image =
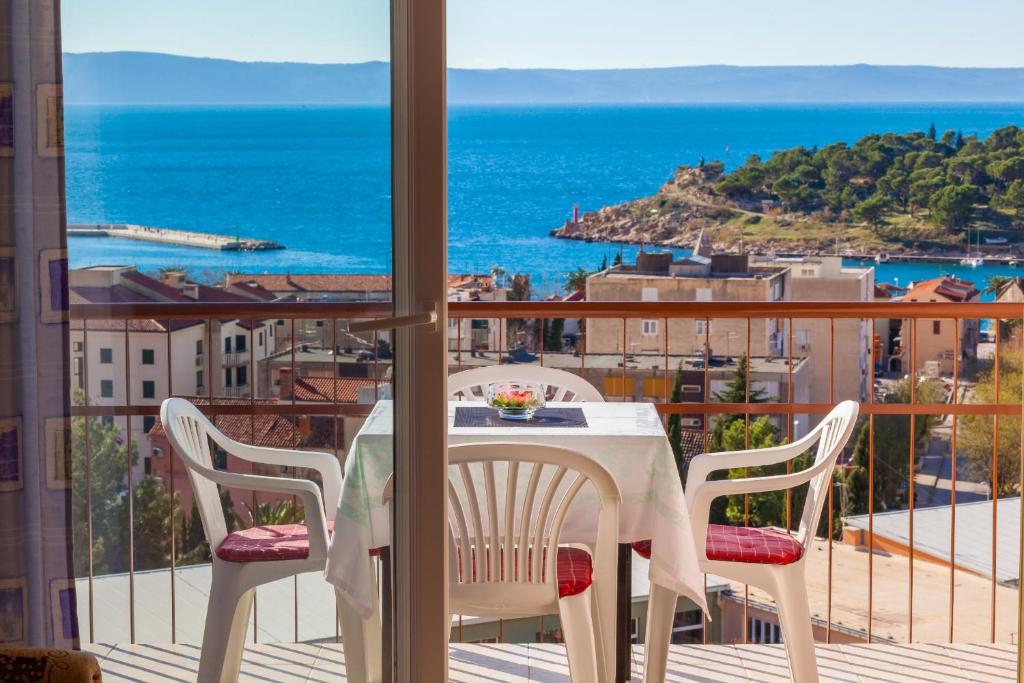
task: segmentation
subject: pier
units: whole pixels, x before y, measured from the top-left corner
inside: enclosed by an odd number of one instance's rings
[[[128,224],[77,224],[68,226],[67,233],[69,237],[105,237],[118,238],[223,251],[259,251],[284,249],[284,245],[268,240],[234,237],[216,234],[163,228]]]

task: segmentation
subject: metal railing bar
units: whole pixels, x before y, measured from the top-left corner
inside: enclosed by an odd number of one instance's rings
[[[909,505],[908,554],[908,643],[913,643],[913,606],[914,584],[914,515],[915,481],[916,447],[916,424],[915,415],[911,413],[910,418],[909,440],[908,501]],[[911,366],[909,375],[910,381],[910,404],[916,404],[917,369],[916,362],[917,337],[918,327],[916,317],[911,322],[911,345],[910,350]]]
[[[957,447],[958,429],[958,416],[952,415],[950,452],[951,468],[950,513],[951,517],[950,528],[950,562],[948,623],[948,641],[951,645],[954,639],[956,542],[955,536],[956,524]],[[952,321],[953,337],[953,369],[952,404],[958,403],[960,340],[959,332],[961,321],[955,317]]]
[[[136,644],[135,613],[135,580],[134,518],[134,498],[132,448],[131,414],[125,416],[127,471],[128,532],[128,562],[129,602],[129,618],[130,644]],[[131,403],[131,369],[130,338],[128,321],[124,320],[125,381],[126,400]]]
[[[691,318],[762,318],[766,316],[804,318],[929,318],[957,316],[975,318],[1021,318],[1017,304],[989,302],[947,303],[891,302],[799,302],[787,301],[765,302],[632,302],[613,301],[539,302],[530,301],[481,302],[452,302],[448,304],[449,318],[543,318],[566,317],[596,318],[649,317]],[[70,304],[71,320],[171,319],[180,320],[209,319],[333,317],[351,319],[373,319],[393,315],[390,303],[275,302],[263,303],[204,303],[161,302],[153,303]]]
[[[867,639],[868,643],[872,643],[873,619],[874,533],[874,483],[875,445],[874,441],[875,431],[875,415],[872,411],[868,416],[868,576]],[[874,343],[874,329],[873,325],[868,339],[870,360],[869,367],[868,406],[873,407],[875,402],[874,382],[875,378]]]
[[[992,514],[991,551],[992,565],[990,593],[990,609],[991,613],[990,630],[990,643],[996,643],[997,548],[998,510],[999,490],[998,486],[999,466],[999,413],[994,413],[993,420],[992,479],[991,484]],[[994,352],[994,372],[993,385],[995,402],[1001,403],[1001,346],[1000,331],[997,323]]]
[[[171,625],[171,643],[176,645],[176,530],[175,520],[176,508],[174,470],[175,454],[172,452],[167,453],[169,470],[170,518],[170,562],[171,566],[170,579]],[[165,326],[166,349],[167,357],[167,397],[173,396],[173,372],[171,328],[171,324],[168,319]]]
[[[832,629],[832,599],[833,577],[834,494],[835,482],[833,474],[828,482],[827,504],[828,508],[827,523],[827,592],[826,621],[826,643],[831,645]],[[835,358],[835,318],[829,318],[829,362],[828,385],[828,402],[834,404],[835,374],[834,370]]]
[[[89,632],[89,643],[95,642],[94,584],[93,509],[91,471],[91,437],[92,419],[83,417],[84,427],[85,467],[86,489],[87,533],[88,596]],[[88,368],[90,364],[88,357],[88,329],[83,329],[82,378],[84,389],[84,407],[89,408],[90,386],[88,380]]]

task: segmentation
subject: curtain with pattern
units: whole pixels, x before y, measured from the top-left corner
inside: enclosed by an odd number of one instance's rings
[[[78,639],[71,542],[67,259],[63,145],[63,112],[59,12],[59,0],[0,0],[0,646],[75,647]]]

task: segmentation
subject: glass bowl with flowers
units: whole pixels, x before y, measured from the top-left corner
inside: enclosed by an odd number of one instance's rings
[[[498,410],[500,418],[508,420],[529,420],[533,418],[537,410],[544,407],[545,403],[543,386],[537,383],[517,382],[498,382],[489,385],[487,395],[487,405]]]

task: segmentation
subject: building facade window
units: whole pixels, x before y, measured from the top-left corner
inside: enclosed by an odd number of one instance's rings
[[[99,354],[100,356],[100,363],[105,364],[112,364],[112,348],[100,348]]]
[[[243,352],[247,350],[247,339],[245,335],[235,335],[235,350],[238,352]]]
[[[707,320],[695,320],[695,334],[698,335],[703,336],[707,334]]]
[[[244,366],[236,368],[236,386],[245,386],[247,383],[247,367]]]
[[[933,329],[933,335],[941,335],[941,320],[934,320],[932,325]]]
[[[232,349],[232,337],[224,337],[224,353],[231,353]]]
[[[203,341],[203,339],[196,340],[196,355],[202,355],[203,353]]]
[[[779,625],[771,622],[752,617],[748,619],[748,642],[758,644],[779,644],[783,642],[782,634]]]
[[[142,381],[142,394],[143,398],[147,399],[151,399],[155,398],[155,381]]]
[[[231,368],[225,368],[225,387],[229,387],[233,386],[233,376]]]
[[[645,336],[656,336],[658,333],[658,320],[642,320],[642,334]]]
[[[153,349],[142,349],[142,364],[147,365],[155,365],[155,353]]]
[[[258,336],[258,346],[263,348],[264,344],[264,333],[260,332]]]
[[[147,433],[150,431],[155,424],[156,416],[143,416],[143,431]]]
[[[204,387],[204,375],[203,371],[196,371],[196,383],[197,391]]]
[[[671,640],[672,644],[692,644],[701,643],[703,639],[704,617],[703,613],[699,610],[690,610],[683,612],[678,612],[674,615],[673,622]]]
[[[104,398],[112,398],[114,394],[113,385],[113,380],[101,380],[100,385],[100,396]]]

